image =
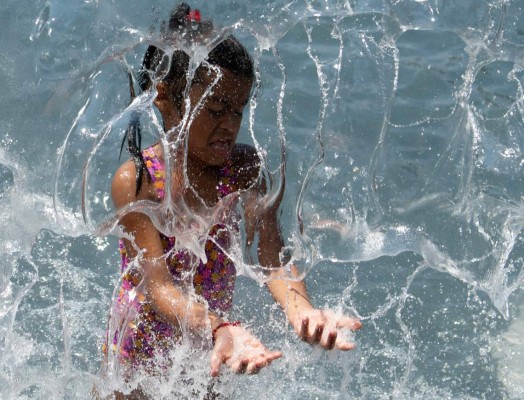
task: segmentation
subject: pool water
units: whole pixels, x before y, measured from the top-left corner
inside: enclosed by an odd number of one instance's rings
[[[286,187],[281,224],[289,255],[305,276],[314,304],[360,317],[364,328],[352,336],[358,348],[351,352],[325,352],[298,341],[262,284],[258,270],[239,248],[239,273],[233,313],[270,347],[282,350],[284,357],[256,376],[236,376],[226,372],[213,388],[229,399],[524,399],[524,295],[524,155],[524,5],[518,0],[355,0],[239,1],[192,2],[218,26],[231,29],[250,51],[258,65],[262,90],[246,111],[239,140],[254,145],[266,158],[265,168],[278,186],[285,170]],[[108,311],[119,283],[118,233],[109,229],[115,212],[110,197],[110,180],[119,163],[120,144],[132,110],[140,110],[147,144],[158,140],[158,126],[146,100],[130,106],[126,70],[138,70],[147,44],[157,39],[161,24],[175,3],[159,0],[132,4],[124,1],[2,0],[0,7],[0,142],[0,399],[87,399],[94,384],[109,392],[120,383],[104,381],[99,375]],[[146,376],[136,378],[156,398],[199,398],[208,390],[208,353],[183,345],[174,350],[184,369],[177,365],[161,380]]]

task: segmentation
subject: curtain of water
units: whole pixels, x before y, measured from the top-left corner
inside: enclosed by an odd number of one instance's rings
[[[260,268],[244,252],[240,239],[230,255],[239,263],[240,276],[234,311],[268,346],[283,350],[284,358],[256,377],[224,376],[215,389],[234,398],[336,398],[523,398],[524,392],[522,317],[524,194],[522,140],[524,112],[524,18],[519,0],[369,0],[295,1],[193,3],[217,24],[233,31],[254,55],[260,89],[246,111],[240,141],[256,146],[271,188],[264,201],[270,205],[285,187],[281,224],[287,244],[286,253],[306,277],[314,303],[361,317],[365,327],[355,337],[359,349],[351,354],[321,352],[298,342],[262,287]],[[110,180],[119,163],[120,140],[133,112],[139,112],[148,143],[166,139],[148,94],[129,105],[127,71],[138,69],[147,44],[160,44],[159,27],[174,4],[161,0],[131,5],[121,1],[7,1],[0,5],[2,43],[0,65],[2,146],[0,150],[0,263],[0,398],[88,398],[102,358],[99,348],[105,334],[107,314],[119,282],[116,237],[105,234],[113,228],[115,213],[109,195]],[[205,219],[189,216],[180,200],[168,198],[162,205],[146,203],[132,206],[150,215],[158,226],[201,255],[207,230],[235,201],[221,202]],[[162,383],[141,375],[155,394],[166,398],[199,393],[207,387],[207,357],[185,345],[173,350],[186,369],[176,366]],[[179,221],[184,215],[196,229],[188,233]],[[188,49],[199,59],[210,46]],[[186,128],[193,116],[186,115]]]

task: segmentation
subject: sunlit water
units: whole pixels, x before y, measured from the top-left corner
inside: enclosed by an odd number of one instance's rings
[[[305,275],[314,303],[361,317],[365,327],[353,336],[359,349],[350,353],[320,351],[298,341],[258,280],[256,266],[241,263],[233,312],[271,347],[282,350],[285,357],[253,378],[226,373],[214,389],[232,398],[317,399],[519,399],[524,397],[524,303],[523,288],[524,164],[524,15],[520,0],[479,1],[475,0],[349,0],[345,1],[235,2],[194,2],[217,25],[233,28],[258,61],[262,91],[246,112],[240,141],[256,145],[279,186],[284,148],[286,156],[286,192],[281,223],[289,253]],[[117,383],[97,380],[108,312],[118,279],[117,237],[106,234],[114,212],[109,195],[110,178],[119,164],[118,153],[130,111],[126,69],[138,69],[147,43],[156,39],[160,23],[174,6],[171,2],[1,0],[0,9],[0,139],[0,399],[87,398],[95,381],[106,391]],[[189,367],[175,366],[161,382],[144,376],[136,378],[158,398],[197,397],[208,388],[208,355],[182,345],[175,356]],[[143,113],[147,144],[157,140],[155,122],[144,98],[137,106]]]

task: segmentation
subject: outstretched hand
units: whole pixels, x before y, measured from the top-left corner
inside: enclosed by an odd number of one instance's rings
[[[357,330],[361,328],[362,324],[358,319],[345,316],[341,316],[330,310],[325,310],[309,309],[303,311],[293,319],[292,324],[298,336],[304,341],[313,345],[318,345],[323,348],[329,350],[336,348],[343,351],[347,351],[355,348],[355,344],[344,340],[339,334],[339,330]]]
[[[214,377],[219,376],[221,364],[226,364],[233,372],[240,373],[255,374],[262,368],[268,366],[272,361],[281,357],[282,353],[278,351],[270,351],[256,338],[251,333],[241,326],[224,326],[217,330],[215,336],[215,343],[211,358],[211,375]]]

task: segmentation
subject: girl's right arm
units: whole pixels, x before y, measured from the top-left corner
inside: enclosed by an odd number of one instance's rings
[[[124,240],[128,257],[133,258],[137,256],[137,248],[142,252],[140,258],[143,274],[144,294],[157,314],[177,328],[182,320],[192,332],[204,332],[208,326],[213,333],[215,342],[211,360],[211,375],[218,376],[221,364],[226,364],[236,373],[255,373],[261,368],[270,364],[273,360],[281,357],[281,352],[269,351],[251,333],[241,326],[226,325],[224,320],[209,310],[205,303],[201,303],[189,298],[183,289],[174,285],[166,263],[163,247],[158,231],[148,216],[142,213],[133,212],[125,215],[119,220],[126,233],[134,237],[134,247],[129,241]],[[115,207],[119,209],[135,201],[154,199],[154,190],[145,179],[141,191],[137,196],[135,180],[136,172],[133,163],[127,162],[117,171],[112,184],[112,196]]]
[[[209,311],[205,305],[189,299],[182,289],[174,285],[166,263],[162,243],[158,231],[147,215],[142,213],[132,212],[123,216],[120,220],[120,224],[128,235],[134,238],[134,247],[128,240],[124,239],[127,254],[131,259],[137,256],[137,249],[141,250],[140,260],[143,271],[143,288],[144,294],[155,311],[165,320],[178,327],[180,321],[184,320],[192,331],[199,332],[210,326],[212,331],[223,322],[218,316]],[[154,198],[154,191],[145,179],[141,191],[135,196],[135,167],[131,162],[127,162],[117,171],[112,184],[112,196],[115,207],[119,209],[135,201],[142,200],[150,200]]]

